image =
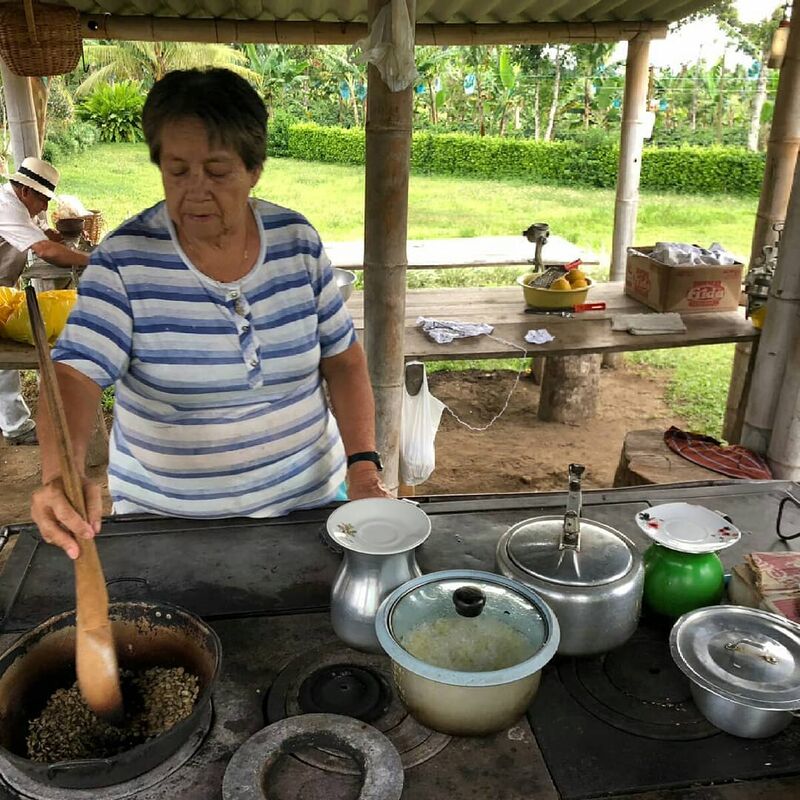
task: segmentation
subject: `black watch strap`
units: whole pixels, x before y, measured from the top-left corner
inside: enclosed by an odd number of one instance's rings
[[[363,461],[368,461],[374,463],[376,466],[377,470],[382,471],[383,468],[379,453],[375,451],[368,451],[351,454],[347,458],[347,467],[349,468],[354,464]]]

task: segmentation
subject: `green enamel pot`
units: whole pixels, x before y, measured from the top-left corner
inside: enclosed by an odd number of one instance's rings
[[[674,618],[697,608],[718,604],[724,592],[724,569],[721,561],[715,553],[690,554],[672,550],[654,543],[644,554],[645,575],[643,601],[648,608],[661,615]]]

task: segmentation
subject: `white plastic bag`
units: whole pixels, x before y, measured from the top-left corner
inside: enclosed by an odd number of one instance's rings
[[[367,37],[358,41],[350,51],[355,63],[371,63],[376,66],[383,80],[392,92],[404,91],[417,80],[418,74],[414,59],[414,30],[409,14],[406,0],[391,0],[377,14]]]
[[[408,366],[412,364],[421,366],[423,375],[421,387],[418,393],[412,396],[404,386],[403,390],[399,470],[401,483],[411,486],[421,484],[429,478],[435,467],[435,438],[445,405],[429,392],[426,369],[421,362],[410,362]]]

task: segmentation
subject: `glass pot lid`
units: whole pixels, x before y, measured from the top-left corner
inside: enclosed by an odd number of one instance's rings
[[[521,522],[511,528],[503,538],[502,544],[508,559],[521,573],[521,580],[531,577],[555,583],[576,586],[597,586],[621,579],[632,569],[634,562],[632,547],[620,533],[601,523],[580,519],[579,543],[575,548],[561,546],[564,533],[565,520],[563,516],[535,518]]]
[[[670,636],[670,645],[673,658],[681,670],[695,683],[717,695],[756,708],[768,710],[792,710],[800,708],[800,627],[781,616],[760,610],[737,606],[715,606],[696,610],[684,615],[673,626]]]
[[[459,685],[493,685],[511,682],[537,672],[555,653],[559,639],[558,623],[549,607],[535,592],[512,580],[487,572],[467,570],[452,570],[433,573],[413,580],[396,589],[383,603],[376,618],[376,630],[382,646],[394,661],[413,672],[444,683]]]

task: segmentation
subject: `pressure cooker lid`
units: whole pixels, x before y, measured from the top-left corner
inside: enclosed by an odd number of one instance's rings
[[[679,668],[692,680],[702,687],[722,697],[757,708],[769,710],[791,710],[800,708],[800,627],[781,616],[760,610],[737,606],[715,606],[696,610],[684,615],[674,624],[670,637],[672,656]]]
[[[613,582],[627,575],[635,562],[631,547],[621,534],[604,524],[584,519],[580,519],[580,539],[578,549],[560,548],[564,527],[564,516],[536,518],[519,523],[508,531],[503,540],[508,559],[521,572],[520,579],[525,580],[526,576],[560,584],[576,586],[594,586]]]

